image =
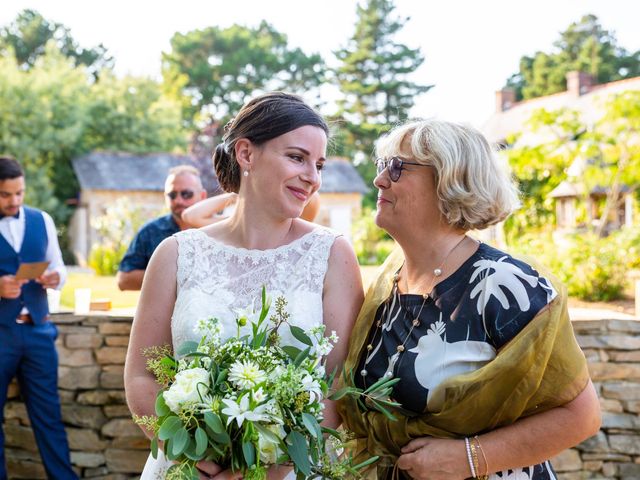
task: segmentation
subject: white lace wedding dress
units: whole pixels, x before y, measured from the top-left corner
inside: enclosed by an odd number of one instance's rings
[[[177,295],[171,324],[173,348],[178,348],[185,340],[200,340],[194,328],[198,320],[212,316],[221,319],[226,337],[236,333],[236,310],[248,308],[253,301],[256,309],[260,309],[260,297],[263,284],[272,298],[283,295],[288,303],[287,307],[292,323],[306,329],[322,323],[323,319],[322,298],[323,283],[328,263],[329,252],[337,234],[325,228],[317,228],[289,244],[270,250],[249,250],[221,244],[200,230],[186,230],[175,235],[178,245],[177,274]],[[149,455],[140,480],[152,480],[163,479],[171,463],[159,451],[157,460]],[[285,328],[280,333],[285,342],[300,346]],[[287,478],[296,478],[291,473]]]

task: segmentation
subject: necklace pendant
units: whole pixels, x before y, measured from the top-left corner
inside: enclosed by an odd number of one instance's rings
[[[366,351],[370,351],[374,348],[373,347],[370,343],[369,345],[367,345],[366,349],[368,350]]]
[[[402,345],[398,345],[397,348],[397,352],[402,353],[405,349],[406,348]]]
[[[413,320],[412,324],[414,327],[418,327],[420,324],[420,320],[417,318]]]
[[[381,327],[381,322],[379,319],[376,323],[376,327],[379,328]]]
[[[423,295],[423,299],[425,302],[428,301],[431,297],[430,293],[426,293],[424,294]]]
[[[433,270],[433,272],[434,276],[438,277],[442,275],[442,270],[441,268],[437,268]]]
[[[368,373],[366,369],[362,369],[360,373],[362,377],[366,377]]]

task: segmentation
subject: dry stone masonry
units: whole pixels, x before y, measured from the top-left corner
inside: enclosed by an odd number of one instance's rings
[[[123,369],[132,318],[101,315],[76,316],[68,314],[56,314],[54,318],[60,333],[57,344],[60,359],[59,386],[63,417],[70,443],[72,464],[81,478],[100,480],[120,480],[138,478],[148,454],[148,441],[132,421],[126,404],[123,386]],[[587,357],[592,378],[600,398],[603,414],[602,428],[598,434],[575,448],[566,451],[553,460],[560,480],[597,479],[640,479],[640,321],[609,320],[573,322],[576,336]],[[41,463],[24,406],[20,399],[16,383],[11,386],[5,414],[6,455],[10,479],[46,479]]]

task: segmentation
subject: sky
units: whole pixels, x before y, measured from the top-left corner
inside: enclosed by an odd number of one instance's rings
[[[605,29],[615,32],[619,45],[630,51],[640,50],[640,0],[486,0],[396,0],[396,15],[410,19],[396,38],[411,47],[419,47],[426,59],[411,79],[419,83],[434,86],[430,91],[416,98],[411,115],[417,117],[438,117],[472,124],[480,127],[494,111],[495,93],[517,69],[522,55],[532,55],[537,51],[550,52],[560,33],[588,12],[597,15]],[[356,0],[207,0],[181,0],[177,2],[161,0],[0,0],[0,26],[8,25],[25,8],[35,9],[50,21],[61,23],[70,28],[72,36],[85,48],[103,43],[114,58],[117,73],[150,76],[159,80],[161,51],[169,51],[172,34],[211,26],[228,27],[233,23],[255,27],[263,18],[288,37],[290,47],[301,47],[307,53],[320,52],[329,64],[335,61],[332,52],[344,46],[353,33],[356,20]]]

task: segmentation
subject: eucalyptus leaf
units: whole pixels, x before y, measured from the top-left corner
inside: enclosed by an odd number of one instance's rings
[[[156,397],[155,408],[155,412],[158,417],[162,417],[170,413],[170,410],[168,406],[167,406],[163,396],[163,392],[161,390]]]
[[[176,456],[180,455],[187,448],[189,439],[189,435],[187,431],[184,427],[180,427],[175,433],[172,438],[172,455]]]
[[[287,449],[287,451],[295,466],[298,471],[303,473],[305,476],[309,476],[311,472],[311,466],[309,461],[307,444],[304,436],[300,433],[296,431],[291,431],[287,436],[285,442]]]
[[[164,421],[160,427],[158,432],[158,436],[159,440],[165,441],[172,437],[175,433],[182,425],[181,420],[176,416],[168,416]]]
[[[192,341],[184,341],[178,348],[176,352],[177,355],[183,356],[197,351],[199,345],[198,342]]]
[[[298,340],[304,344],[309,346],[313,346],[313,342],[310,338],[302,328],[294,325],[290,325],[290,330],[293,336]]]
[[[255,465],[256,461],[256,450],[252,442],[244,442],[242,445],[243,454],[246,464],[249,468]]]
[[[158,439],[157,437],[153,437],[151,441],[150,447],[151,453],[154,459],[157,459],[158,453]]]
[[[304,425],[309,432],[313,437],[317,439],[321,437],[322,433],[319,424],[314,416],[308,413],[302,413],[302,420]]]
[[[294,361],[294,365],[297,367],[301,365],[304,360],[309,356],[310,351],[310,347],[307,347],[306,349],[301,352],[300,353],[296,358]]]
[[[226,430],[222,422],[222,421],[218,415],[209,411],[204,413],[204,418],[205,422],[214,433],[220,434],[225,432]]]
[[[206,450],[208,443],[208,439],[205,431],[201,427],[197,427],[195,433],[195,454],[198,456],[202,456]]]
[[[291,360],[295,360],[297,357],[301,352],[301,350],[293,346],[283,346],[282,349],[291,359]]]

